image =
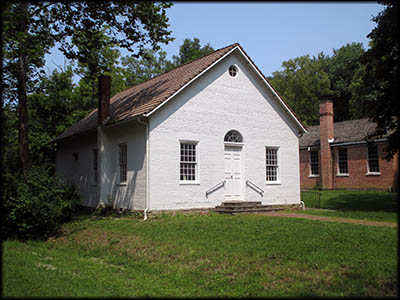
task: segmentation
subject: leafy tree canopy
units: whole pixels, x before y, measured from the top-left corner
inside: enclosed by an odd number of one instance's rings
[[[399,5],[398,1],[380,1],[379,3],[385,6],[384,10],[372,19],[378,25],[367,35],[371,40],[370,47],[363,57],[363,61],[366,65],[365,73],[363,84],[365,88],[369,90],[369,94],[367,100],[367,111],[369,118],[377,124],[377,129],[376,134],[381,135],[389,134],[388,158],[391,158],[400,148],[400,131],[399,126],[400,106],[398,97],[399,69],[399,28]]]

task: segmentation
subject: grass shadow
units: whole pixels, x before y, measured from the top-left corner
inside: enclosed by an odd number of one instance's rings
[[[328,199],[321,199],[321,207],[328,209],[344,211],[364,211],[369,212],[373,211],[390,212],[397,212],[398,208],[397,201],[397,194],[370,193],[359,193],[348,193],[335,196]]]

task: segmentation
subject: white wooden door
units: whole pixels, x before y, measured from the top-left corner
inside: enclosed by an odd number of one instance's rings
[[[224,155],[225,163],[225,200],[242,200],[242,147],[225,146],[225,157]]]

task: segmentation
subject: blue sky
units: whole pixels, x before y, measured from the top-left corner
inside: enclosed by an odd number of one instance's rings
[[[377,24],[370,19],[375,16],[385,7],[374,2],[230,2],[175,2],[173,6],[166,11],[169,18],[170,29],[175,40],[162,47],[168,54],[168,58],[178,54],[180,46],[185,38],[199,38],[201,45],[209,43],[215,50],[237,42],[241,45],[254,62],[266,76],[270,76],[274,71],[281,70],[281,63],[286,60],[308,54],[312,56],[322,52],[328,55],[332,55],[332,49],[337,49],[351,42],[361,42],[367,50],[369,40],[366,36]],[[55,52],[49,58],[46,65],[51,70],[55,68],[51,60],[63,66],[63,57]],[[121,51],[122,55],[127,56],[129,52]]]

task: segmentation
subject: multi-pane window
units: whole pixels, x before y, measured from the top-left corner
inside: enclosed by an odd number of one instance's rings
[[[373,173],[379,173],[379,166],[378,151],[378,147],[375,145],[370,145],[372,146],[368,146],[368,172]]]
[[[319,175],[319,166],[318,151],[310,151],[310,175]]]
[[[120,178],[120,182],[122,183],[127,181],[127,145],[125,144],[120,144],[119,147],[119,164]]]
[[[196,181],[197,179],[197,161],[196,144],[194,143],[181,143],[180,146],[180,181]]]
[[[266,147],[266,181],[269,182],[274,182],[278,181],[278,149],[276,148],[272,148]]]
[[[343,149],[338,149],[338,173],[341,174],[348,174],[348,165],[347,152],[347,148],[341,148]]]
[[[94,183],[97,183],[98,181],[98,151],[97,149],[93,149],[92,151],[93,155],[93,173]]]

